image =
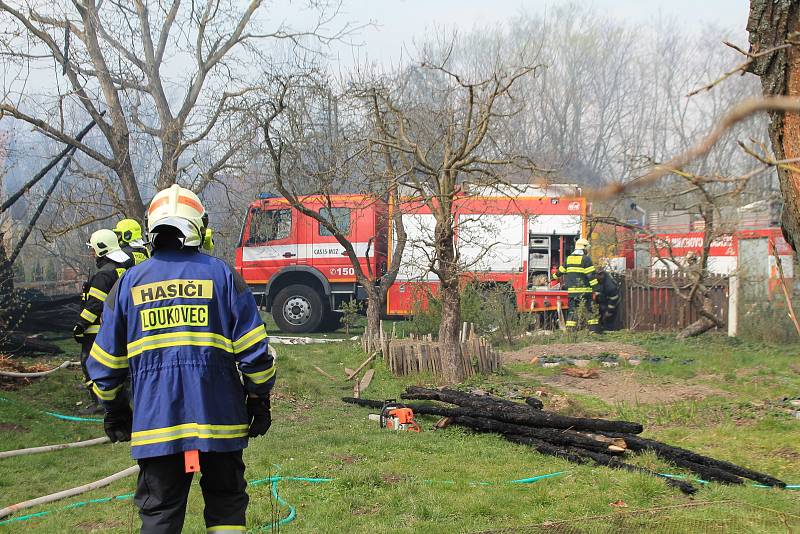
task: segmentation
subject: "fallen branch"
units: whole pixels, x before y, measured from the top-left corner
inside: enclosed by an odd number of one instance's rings
[[[772,253],[775,259],[778,271],[780,283],[783,291],[787,306],[787,312],[796,329],[799,336],[800,334],[800,325],[794,311],[793,303],[790,292],[787,286],[782,266],[782,262],[776,248],[774,241],[770,241],[770,245],[772,250]]]
[[[21,449],[9,451],[4,451],[0,452],[0,459],[17,456],[41,453],[73,448],[81,448],[110,442],[109,437],[101,437],[88,440],[71,443],[60,444],[35,447]]]
[[[107,486],[119,480],[139,472],[139,466],[135,465],[117,473],[99,480],[77,487],[37,498],[19,503],[0,509],[0,518],[5,517],[15,512],[32,507],[49,503],[78,495],[103,487]]]

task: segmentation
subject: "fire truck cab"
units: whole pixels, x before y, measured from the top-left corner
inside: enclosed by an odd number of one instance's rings
[[[363,288],[360,292],[356,282],[355,270],[344,249],[329,230],[312,218],[291,207],[287,200],[269,195],[260,195],[259,199],[250,205],[236,253],[236,267],[265,309],[271,312],[279,328],[284,332],[297,333],[332,330],[338,327],[340,314],[336,313],[342,303],[353,298],[362,298]],[[375,198],[358,195],[341,195],[328,198],[310,196],[303,199],[304,206],[311,210],[322,211],[327,219],[335,221],[337,227],[352,244],[364,270],[375,272],[386,265],[385,231],[380,231],[385,224],[386,205]]]
[[[456,201],[456,238],[464,279],[493,286],[504,284],[513,292],[519,312],[554,311],[568,306],[567,293],[551,280],[551,274],[573,249],[575,240],[585,234],[586,203],[575,186],[563,186],[555,191],[532,188],[512,196],[505,194],[463,196]],[[341,305],[351,299],[362,300],[366,294],[357,282],[354,269],[343,247],[331,233],[313,218],[292,207],[285,199],[263,194],[250,205],[236,253],[236,267],[266,310],[271,311],[279,330],[291,333],[332,330],[339,326]],[[309,196],[301,198],[304,210],[323,211],[326,219],[331,220],[352,245],[364,272],[382,274],[390,257],[394,235],[389,216],[390,209],[401,209],[408,238],[398,277],[389,290],[383,315],[394,316],[410,315],[426,305],[428,296],[437,294],[438,281],[431,271],[433,216],[426,205],[412,199],[404,200],[399,207],[390,206],[381,199],[362,195],[341,195],[330,197]]]

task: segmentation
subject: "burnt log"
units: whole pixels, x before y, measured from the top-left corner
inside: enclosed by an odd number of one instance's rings
[[[642,424],[632,422],[564,416],[509,401],[499,402],[489,399],[484,399],[480,396],[461,393],[454,395],[451,390],[437,390],[414,387],[410,387],[400,397],[404,399],[423,400],[432,400],[465,406],[481,411],[482,416],[510,423],[527,426],[590,431],[605,433],[611,432],[637,434],[643,432]]]
[[[528,427],[506,423],[482,417],[459,416],[452,418],[452,423],[485,432],[491,432],[527,436],[533,437],[554,444],[564,446],[576,446],[592,450],[610,453],[609,448],[610,443],[594,439],[574,431],[545,428]]]
[[[541,410],[544,406],[542,402],[542,401],[537,398],[533,397],[526,397],[525,399],[525,403],[532,408]]]
[[[619,458],[599,452],[573,447],[560,447],[532,437],[515,435],[505,435],[506,439],[515,443],[531,446],[541,453],[562,458],[575,463],[584,464],[591,461],[598,465],[632,472],[641,473],[656,477],[662,480],[668,485],[676,488],[685,494],[692,495],[698,491],[696,487],[684,481],[664,477],[651,470],[626,463]]]
[[[650,450],[663,459],[692,470],[703,476],[709,476],[710,470],[704,475],[692,468],[692,464],[709,467],[770,486],[784,488],[786,483],[768,475],[742,467],[726,461],[716,459],[698,454],[691,451],[638,436],[629,435],[622,433],[610,433],[604,432],[607,436],[624,438],[630,450],[643,451]]]
[[[507,406],[516,408],[533,409],[543,409],[543,403],[534,398],[529,398],[533,404],[528,404],[526,398],[526,404],[523,404],[499,397],[491,395],[483,395],[471,394],[460,391],[447,388],[439,389],[433,389],[411,386],[407,388],[405,393],[401,394],[401,398],[407,398],[417,400],[434,400],[464,407],[483,408],[490,404]]]
[[[414,403],[404,405],[410,408],[415,414],[424,415],[432,415],[449,418],[451,423],[486,432],[494,432],[502,434],[513,434],[534,437],[554,444],[566,446],[572,445],[594,450],[611,453],[608,447],[619,443],[614,439],[603,436],[597,436],[606,440],[598,439],[570,430],[522,426],[486,418],[483,414],[478,411],[467,408],[448,408]],[[381,410],[384,403],[376,400],[348,397],[342,397],[343,402]]]
[[[0,334],[0,350],[11,353],[18,354],[35,354],[39,353],[56,354],[63,353],[63,350],[58,346],[50,342],[33,337],[17,331],[11,331]]]
[[[744,483],[743,479],[727,471],[715,467],[702,465],[687,460],[679,459],[671,460],[676,466],[684,468],[694,473],[704,480],[724,483],[729,484],[740,485]]]

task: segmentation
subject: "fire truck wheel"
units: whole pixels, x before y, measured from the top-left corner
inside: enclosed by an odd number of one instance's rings
[[[307,333],[316,331],[319,327],[325,314],[325,308],[322,297],[313,289],[304,285],[295,284],[287,287],[278,292],[272,306],[272,315],[277,325],[282,332],[293,333]]]

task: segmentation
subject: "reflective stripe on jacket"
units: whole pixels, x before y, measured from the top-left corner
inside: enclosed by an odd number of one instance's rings
[[[566,258],[566,265],[559,266],[558,272],[553,275],[554,278],[562,277],[562,287],[566,288],[568,292],[572,294],[585,293],[592,293],[593,288],[597,285],[598,281],[595,275],[595,269],[589,256],[580,251],[576,250]]]
[[[190,249],[158,251],[147,261],[129,270],[109,295],[101,329],[91,350],[87,365],[99,397],[106,402],[114,401],[129,372],[131,376],[133,406],[132,456],[137,459],[172,454],[195,449],[205,452],[228,452],[246,448],[249,421],[245,403],[246,392],[261,396],[269,394],[275,379],[275,366],[268,349],[266,331],[253,297],[245,282],[219,259]]]
[[[77,320],[77,324],[83,327],[85,334],[96,334],[99,330],[102,312],[108,293],[119,278],[125,271],[120,264],[106,259],[100,266],[99,270],[95,273],[84,287],[84,292],[82,296],[82,309]]]
[[[150,253],[145,244],[137,245],[132,242],[121,246],[121,248],[130,258],[126,266],[128,268],[132,267],[141,263],[150,258]]]

